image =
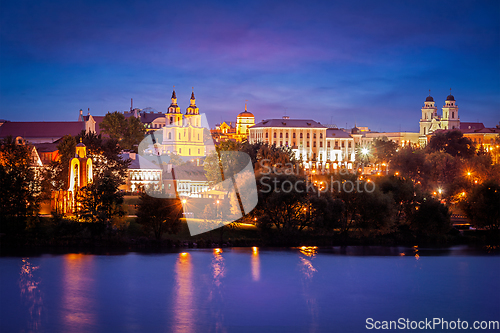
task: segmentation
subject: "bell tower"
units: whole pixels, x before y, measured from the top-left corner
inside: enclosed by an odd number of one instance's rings
[[[174,87],[171,98],[171,105],[168,107],[166,115],[165,114],[166,120],[166,124],[169,125],[175,125],[177,124],[182,125],[182,116],[183,116],[178,105],[177,104],[177,99],[175,89],[175,85]]]
[[[68,191],[75,192],[93,181],[92,172],[92,159],[86,155],[86,146],[82,143],[82,139],[80,139],[80,143],[77,144],[75,157],[70,160],[69,171],[69,186]]]
[[[458,107],[454,97],[451,93],[451,87],[450,89],[450,95],[448,95],[444,105],[442,109],[442,128],[451,130],[460,128],[460,119],[458,113]]]
[[[188,123],[195,127],[200,127],[201,125],[201,120],[199,114],[199,109],[196,105],[196,101],[194,93],[194,88],[193,88],[190,100],[190,105],[186,110],[185,118],[187,119]]]
[[[435,106],[435,102],[433,98],[430,94],[430,89],[429,92],[429,96],[427,97],[421,110],[422,114],[420,121],[419,142],[421,146],[425,146],[427,140],[426,135],[430,134],[433,119],[438,119],[437,112],[437,107]]]

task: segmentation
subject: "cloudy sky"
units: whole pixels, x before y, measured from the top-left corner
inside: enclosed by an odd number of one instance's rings
[[[421,107],[430,89],[438,107],[442,106],[451,88],[459,106],[461,121],[480,121],[491,127],[500,122],[500,1],[250,1],[66,1],[1,1],[0,16],[0,118],[14,121],[41,120],[77,120],[79,108],[98,116],[110,111],[129,109],[131,97],[136,108],[151,107],[163,113],[169,105],[173,84],[176,88],[180,108],[186,109],[193,85],[201,113],[205,111],[211,124],[224,120],[235,120],[236,114],[242,111],[246,100],[257,121],[267,118],[278,118],[286,114],[293,118],[310,118],[325,123],[336,123],[339,127],[366,126],[378,131],[417,131]]]

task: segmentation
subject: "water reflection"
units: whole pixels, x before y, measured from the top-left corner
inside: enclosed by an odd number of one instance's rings
[[[318,315],[319,311],[317,302],[316,297],[313,290],[314,288],[312,280],[314,276],[317,272],[317,269],[313,266],[312,262],[316,256],[317,252],[317,247],[313,246],[308,247],[304,246],[300,248],[300,253],[306,257],[299,256],[300,262],[300,267],[302,274],[302,292],[304,296],[305,303],[309,313],[310,323],[309,332],[315,332],[317,327],[318,319]]]
[[[252,250],[251,266],[252,278],[253,281],[259,281],[260,279],[260,266],[259,251],[258,247],[253,247]]]
[[[96,289],[95,280],[92,275],[95,256],[80,254],[69,254],[64,257],[62,286],[63,292],[63,313],[62,317],[63,325],[66,327],[65,331],[71,331],[75,332],[88,331],[95,327],[96,321],[96,314],[93,293],[94,295]]]
[[[176,282],[176,290],[174,294],[174,324],[173,331],[176,332],[188,333],[194,331],[193,324],[194,317],[193,312],[194,307],[193,300],[192,277],[192,266],[190,253],[180,253],[175,266]]]
[[[222,255],[223,251],[219,248],[213,249],[213,258],[211,263],[212,275],[213,279],[212,286],[209,296],[209,305],[210,303],[211,316],[214,320],[214,324],[215,332],[225,332],[224,321],[224,311],[223,307],[224,301],[224,297],[222,280],[225,275],[225,263],[224,259]]]
[[[29,258],[23,258],[21,262],[22,263],[19,281],[20,295],[23,302],[23,305],[27,307],[29,314],[28,331],[37,331],[40,329],[43,306],[42,293],[39,287],[40,279],[35,277],[35,272],[40,266],[34,266],[29,262]]]
[[[413,247],[415,259],[418,261],[420,258],[418,246],[417,245]]]

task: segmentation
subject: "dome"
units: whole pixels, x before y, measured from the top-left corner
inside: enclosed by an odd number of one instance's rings
[[[426,102],[434,102],[433,97],[429,95],[426,99]]]
[[[455,101],[454,96],[450,94],[449,96],[448,94],[446,101]]]
[[[239,113],[237,117],[253,117],[255,116],[251,113],[247,111],[242,111],[244,112]]]

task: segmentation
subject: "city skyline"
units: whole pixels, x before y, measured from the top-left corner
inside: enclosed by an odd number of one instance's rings
[[[2,3],[0,118],[13,121],[75,121],[80,108],[94,115],[103,115],[107,112],[129,110],[131,97],[138,108],[151,107],[160,112],[166,112],[174,84],[181,109],[188,108],[192,85],[200,112],[206,113],[211,127],[221,121],[234,121],[248,99],[248,109],[258,120],[281,117],[286,114],[292,118],[306,118],[343,127],[366,126],[375,131],[417,131],[423,103],[430,89],[439,111],[452,87],[462,121],[483,122],[488,128],[497,125],[500,106],[500,2],[454,2],[374,3],[358,1],[347,4],[285,2],[220,2],[210,3],[135,2],[73,3],[56,2],[42,3],[26,2]]]

